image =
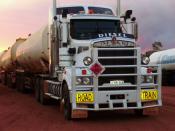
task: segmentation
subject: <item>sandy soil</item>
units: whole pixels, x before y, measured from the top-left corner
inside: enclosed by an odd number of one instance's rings
[[[59,131],[100,131],[173,131],[175,128],[175,87],[163,87],[163,102],[164,106],[162,107],[159,116],[151,116],[139,117],[135,116],[133,112],[129,111],[111,112],[102,112],[90,113],[90,117],[86,120],[66,121],[64,119],[63,114],[59,111],[59,107],[57,103],[54,103],[50,105],[44,106],[35,101],[34,95],[30,94],[22,94],[18,92],[14,89],[10,89],[4,86],[0,85],[0,131]]]

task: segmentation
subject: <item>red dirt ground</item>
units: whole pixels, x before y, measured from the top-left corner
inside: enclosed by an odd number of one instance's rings
[[[133,112],[124,111],[116,112],[101,112],[91,113],[89,118],[85,120],[68,121],[64,120],[63,114],[59,110],[59,105],[55,104],[44,106],[36,102],[34,97],[30,94],[22,94],[13,89],[10,89],[4,86],[0,85],[0,131],[59,131],[100,131],[171,131],[175,130],[175,87],[163,87],[163,106],[159,115],[157,116],[151,116],[139,117],[135,116]]]

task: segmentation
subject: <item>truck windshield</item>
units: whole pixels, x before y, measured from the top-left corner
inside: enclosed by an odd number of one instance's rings
[[[74,19],[76,20],[71,20],[70,27],[70,34],[73,39],[84,40],[100,38],[98,37],[103,36],[107,37],[109,35],[115,34],[122,33],[120,25],[120,21],[118,20],[109,20],[87,19],[80,20],[78,19]]]
[[[60,15],[62,14],[64,9],[67,9],[68,10],[68,14],[80,14],[81,12],[85,12],[84,8],[80,6],[76,6],[78,7],[67,7],[57,8],[57,14]]]

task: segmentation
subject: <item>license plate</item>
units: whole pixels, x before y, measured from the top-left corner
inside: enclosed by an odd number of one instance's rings
[[[94,101],[94,93],[92,92],[82,92],[84,93],[80,92],[77,92],[76,95],[76,103],[93,103]]]
[[[113,80],[115,81],[110,81],[110,84],[113,85],[123,85],[125,82],[122,80]]]
[[[147,101],[158,100],[158,90],[149,90],[151,91],[147,90],[142,90],[141,93],[141,100],[143,101]]]

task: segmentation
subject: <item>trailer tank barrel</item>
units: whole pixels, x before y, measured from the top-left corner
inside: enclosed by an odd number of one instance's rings
[[[11,71],[15,70],[15,66],[16,68],[14,61],[15,63],[16,57],[16,50],[19,45],[20,44],[24,42],[26,40],[24,39],[21,38],[17,39],[15,43],[14,42],[13,46],[8,48],[8,50],[4,51],[1,56],[0,59],[0,66],[1,70],[8,71],[6,72]]]
[[[19,65],[26,71],[32,73],[39,73],[48,72],[49,64],[49,54],[48,37],[49,37],[48,32],[48,26],[43,26],[40,30],[32,35],[24,42],[17,47],[16,54],[16,60]]]
[[[2,62],[2,58],[5,52],[6,51],[4,51],[0,53],[0,71],[2,71],[2,66],[1,68]]]
[[[25,38],[20,38],[16,39],[16,41],[14,45],[12,46],[11,55],[13,63],[15,64],[16,60],[17,60],[16,55],[16,51],[20,44],[24,43],[26,40]]]
[[[7,51],[5,51],[1,58],[1,69],[7,71],[11,71],[13,67],[11,56],[11,47],[9,47]]]
[[[175,48],[173,49],[171,49],[158,52],[154,53],[150,56],[150,63],[153,64],[162,64],[162,69],[169,70],[175,70]]]

